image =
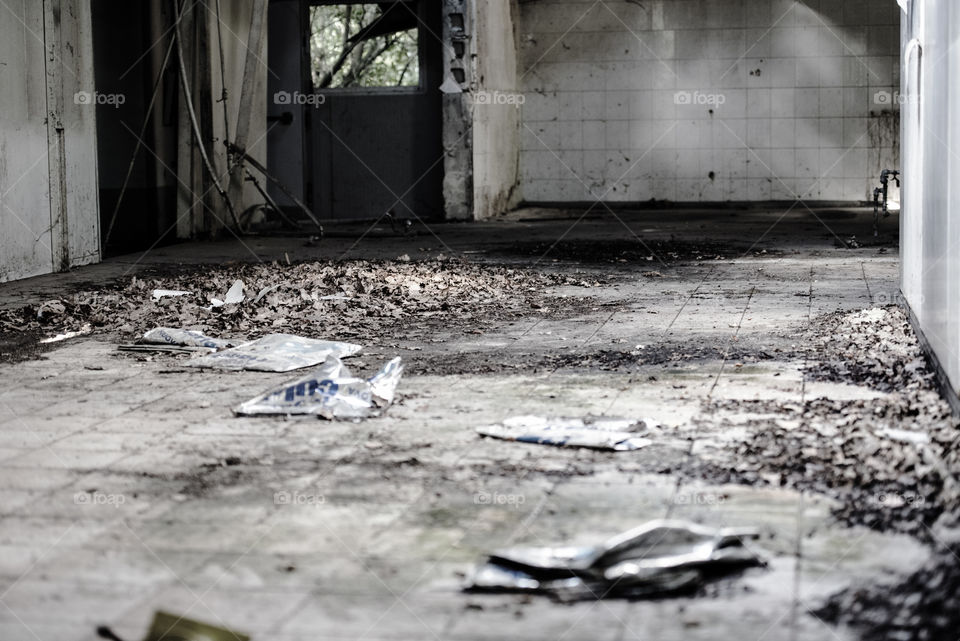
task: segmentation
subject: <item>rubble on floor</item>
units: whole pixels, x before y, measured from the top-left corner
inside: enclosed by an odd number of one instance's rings
[[[814,609],[813,613],[822,620],[835,624],[844,624],[857,630],[863,639],[874,641],[955,641],[960,629],[960,537],[955,523],[951,532],[945,532],[938,527],[936,550],[933,557],[914,573],[892,584],[858,585],[848,588]]]
[[[457,260],[442,259],[422,262],[346,260],[337,262],[324,261],[290,264],[229,265],[133,276],[124,282],[94,290],[83,290],[40,304],[0,310],[0,329],[17,333],[42,331],[46,335],[79,330],[88,322],[96,333],[117,332],[123,341],[131,341],[154,327],[184,327],[224,338],[239,337],[250,339],[284,330],[319,337],[365,337],[382,341],[413,336],[430,336],[434,327],[482,327],[486,322],[532,313],[574,314],[584,299],[565,298],[561,309],[545,290],[562,285],[594,285],[594,279],[527,268],[472,264]],[[155,290],[189,291],[192,295],[153,297]]]
[[[619,240],[593,240],[585,239],[549,241],[519,241],[497,249],[493,252],[498,254],[540,257],[549,261],[573,261],[585,263],[632,263],[645,261],[655,265],[678,261],[709,261],[739,258],[745,255],[758,257],[782,253],[746,243],[741,246],[729,242],[721,243],[704,241],[696,242],[655,239],[645,239],[641,236]]]
[[[689,472],[715,481],[777,485],[823,493],[841,501],[836,516],[845,523],[865,525],[878,530],[893,530],[928,539],[927,529],[956,498],[949,481],[960,474],[960,464],[944,471],[943,464],[956,443],[958,423],[936,389],[932,375],[921,356],[917,341],[901,310],[893,306],[857,312],[827,315],[812,324],[816,335],[810,337],[810,364],[805,369],[808,381],[823,379],[886,391],[876,397],[842,401],[811,397],[803,403],[757,400],[709,400],[698,422],[702,431],[722,433],[736,427],[747,430],[750,437],[712,449],[708,455],[693,463]],[[905,442],[904,433],[914,436]]]
[[[826,315],[817,319],[818,359],[804,369],[810,380],[825,381],[854,382],[882,392],[904,392],[931,388],[933,375],[928,369],[922,352],[908,319],[899,307],[889,306],[869,308],[855,313]]]

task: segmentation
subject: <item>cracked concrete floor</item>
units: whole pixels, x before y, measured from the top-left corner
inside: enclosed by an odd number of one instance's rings
[[[362,639],[716,639],[731,634],[748,640],[855,638],[853,632],[825,625],[807,610],[853,581],[888,581],[913,569],[929,556],[926,547],[907,536],[839,526],[831,517],[831,497],[766,487],[717,486],[650,471],[652,460],[682,464],[702,448],[722,447],[723,434],[712,434],[697,422],[708,400],[871,398],[881,394],[857,385],[805,381],[795,347],[814,318],[823,313],[867,308],[896,299],[898,264],[894,245],[837,249],[837,238],[871,235],[866,212],[821,212],[823,221],[797,212],[647,212],[616,217],[527,210],[495,223],[437,226],[406,239],[336,227],[319,249],[304,247],[301,240],[271,238],[166,247],[60,275],[0,285],[0,305],[41,300],[72,282],[102,282],[153,265],[275,259],[460,255],[467,259],[616,274],[616,283],[601,288],[562,287],[550,294],[596,297],[595,308],[565,321],[530,315],[474,334],[451,333],[367,350],[361,360],[368,367],[398,352],[408,361],[397,403],[382,417],[359,423],[233,417],[229,408],[290,375],[191,371],[164,357],[142,360],[118,354],[109,335],[66,340],[37,359],[0,366],[0,511],[0,639],[92,640],[96,624],[107,624],[126,640],[141,639],[155,610],[162,609],[271,640]],[[513,544],[590,543],[664,515],[712,524],[759,526],[768,566],[713,585],[699,596],[648,601],[603,601],[565,605],[517,595],[466,595],[458,590],[464,574],[489,549]],[[473,428],[517,414],[653,416],[665,425],[656,445],[636,452],[601,453],[479,439]],[[646,240],[684,239],[739,246],[745,255],[716,260],[554,262],[551,256],[509,254],[510,243],[555,239],[629,240],[635,232]],[[618,371],[576,364],[594,351],[663,345],[710,345],[716,353]],[[735,360],[742,351],[771,355],[754,363]],[[475,362],[500,364],[499,372],[475,373]],[[883,240],[893,236],[895,221],[885,221]]]

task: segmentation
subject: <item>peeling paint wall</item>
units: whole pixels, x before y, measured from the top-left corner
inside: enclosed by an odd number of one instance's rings
[[[518,202],[520,119],[524,97],[519,88],[515,34],[515,22],[518,12],[516,0],[476,0],[476,17],[475,21],[476,49],[474,71],[475,82],[471,94],[473,106],[473,134],[474,214],[477,219],[486,219],[507,211]]]
[[[896,131],[899,11],[894,0],[610,0],[599,4],[586,0],[520,0],[520,73],[524,95],[521,165],[525,201],[710,201],[821,200],[862,201],[870,198],[880,168],[894,164],[899,154]]]
[[[960,160],[957,155],[960,144],[960,85],[955,81],[956,71],[960,66],[960,53],[954,45],[960,37],[960,6],[952,0],[908,1],[901,38],[904,73],[902,89],[903,175],[901,226],[901,290],[926,341],[948,378],[955,397],[960,397],[960,223],[957,216],[960,206]]]
[[[47,0],[5,7],[7,17],[0,22],[0,142],[0,282],[64,269],[100,260],[95,139],[95,99],[93,77],[92,35],[89,3],[78,0]]]
[[[442,141],[444,153],[444,175],[442,184],[445,216],[446,220],[470,220],[474,219],[473,206],[473,112],[469,94],[472,78],[471,55],[476,44],[473,35],[472,10],[475,5],[473,0],[443,0],[442,23],[443,56],[445,79],[442,88]]]

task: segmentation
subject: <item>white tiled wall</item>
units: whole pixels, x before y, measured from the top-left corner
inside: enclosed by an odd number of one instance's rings
[[[526,201],[646,201],[652,199],[676,201],[819,200],[867,200],[883,167],[898,163],[898,137],[895,88],[899,87],[899,10],[894,0],[562,0],[522,0],[519,31],[521,84],[524,94],[521,161],[523,194]]]

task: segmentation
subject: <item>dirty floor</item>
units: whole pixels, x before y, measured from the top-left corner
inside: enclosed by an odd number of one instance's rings
[[[329,225],[325,239],[255,237],[156,248],[72,272],[0,285],[0,639],[82,641],[105,624],[124,640],[142,639],[158,608],[274,641],[333,639],[708,639],[781,640],[954,638],[957,610],[948,598],[932,605],[931,595],[957,579],[949,533],[955,532],[957,424],[938,395],[898,303],[897,217],[884,220],[877,238],[867,210],[573,212],[527,209],[495,222],[470,225],[413,225],[409,235],[394,235],[388,226]],[[769,562],[681,597],[556,603],[544,597],[461,593],[464,578],[485,552],[512,545],[589,544],[663,516],[719,526],[757,526],[762,538],[751,545]],[[233,417],[231,407],[293,376],[258,372],[213,372],[184,367],[182,355],[119,352],[115,347],[159,322],[179,322],[233,339],[279,331],[358,342],[366,348],[349,363],[364,374],[398,354],[407,364],[396,402],[383,416],[358,423]],[[474,428],[525,415],[652,417],[661,423],[649,446],[631,453],[573,450],[480,438]],[[239,277],[247,280],[248,302],[227,314],[196,309]],[[199,301],[151,302],[154,287],[193,289]],[[35,340],[67,331],[83,335],[39,346]],[[276,283],[255,305],[251,296]]]

